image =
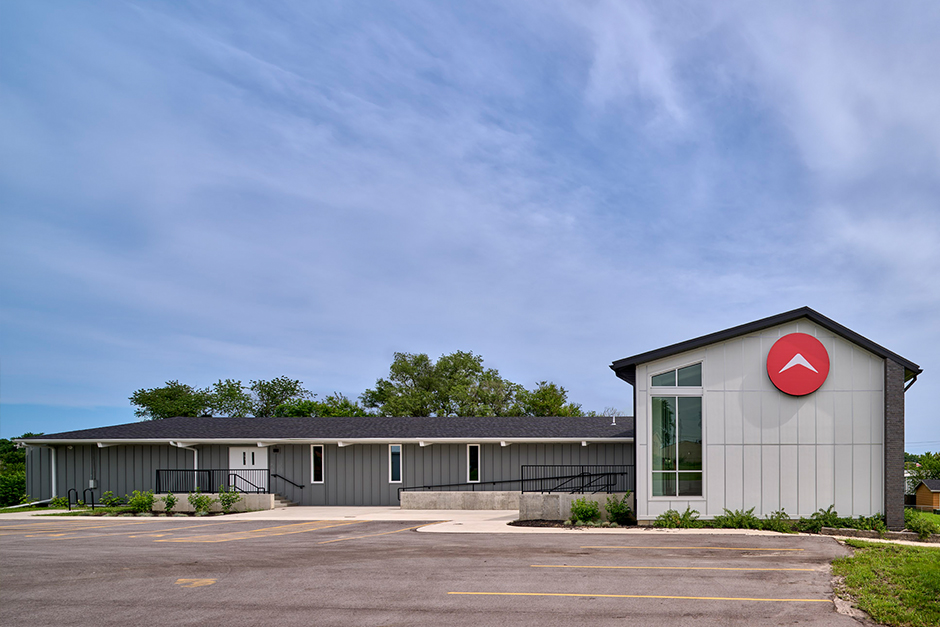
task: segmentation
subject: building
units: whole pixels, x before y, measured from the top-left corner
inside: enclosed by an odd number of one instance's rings
[[[636,514],[641,524],[669,509],[683,511],[689,506],[708,519],[729,510],[751,509],[761,518],[783,508],[790,517],[807,516],[832,504],[842,516],[885,514],[889,528],[903,528],[904,470],[904,393],[922,371],[917,365],[806,307],[616,361],[611,366],[617,376],[633,386],[636,423]]]
[[[437,490],[520,491],[523,466],[617,466],[622,489],[632,489],[633,437],[632,418],[410,418],[400,417],[312,418],[264,418],[180,417],[60,433],[18,440],[27,446],[27,492],[38,500],[91,489],[97,499],[107,490],[121,496],[136,490],[187,492],[198,486],[205,491],[217,491],[220,484],[232,485],[245,492],[274,492],[300,505],[398,505],[399,490],[436,486]],[[531,485],[538,485],[536,468]]]
[[[728,510],[753,510],[760,518],[782,509],[791,517],[808,516],[833,504],[842,516],[885,514],[889,528],[903,528],[904,472],[904,394],[922,371],[917,365],[806,307],[616,361],[611,366],[617,376],[633,386],[635,418],[316,418],[174,418],[27,438],[27,492],[37,499],[66,494],[69,489],[126,494],[135,489],[186,491],[198,486],[214,492],[222,482],[246,491],[274,492],[302,505],[396,505],[400,490],[559,491],[574,487],[617,492],[635,488],[636,516],[642,525],[669,509],[696,509],[706,519]]]
[[[918,510],[931,511],[940,510],[940,480],[924,480],[919,483],[915,489],[916,507]]]

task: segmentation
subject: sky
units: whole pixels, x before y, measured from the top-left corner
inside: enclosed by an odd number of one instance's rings
[[[38,2],[9,0],[0,11],[0,438],[135,421],[129,395],[174,379],[202,388],[220,379],[297,378],[321,396],[338,391],[354,398],[387,373],[395,351],[438,355],[472,350],[505,377],[530,387],[545,379],[561,384],[584,409],[632,411],[632,390],[608,369],[615,360],[806,305],[920,365],[925,372],[907,394],[906,451],[940,450],[940,207],[940,5],[934,2],[472,2]]]

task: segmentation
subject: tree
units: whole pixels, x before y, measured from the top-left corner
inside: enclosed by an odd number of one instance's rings
[[[448,355],[442,355],[435,363],[425,354],[396,353],[387,378],[377,380],[374,388],[366,390],[360,398],[364,407],[376,409],[381,416],[582,416],[580,405],[567,402],[567,390],[553,383],[542,381],[531,391],[502,377],[497,370],[483,367],[483,358],[470,352],[458,351]]]
[[[15,443],[8,439],[0,439],[0,507],[19,504],[25,495],[26,487],[25,463],[26,453],[25,449],[17,449]],[[19,438],[36,437],[44,434],[36,433],[26,432]]]
[[[924,454],[918,455],[913,455],[913,461],[905,463],[905,470],[910,473],[908,479],[911,492],[923,480],[936,479],[940,479],[940,452],[936,453],[926,452]]]
[[[213,385],[211,391],[211,408],[214,414],[232,417],[245,417],[253,414],[253,405],[251,393],[239,380],[228,379],[220,380]]]
[[[249,388],[253,394],[251,402],[253,415],[257,417],[273,416],[277,407],[285,403],[307,399],[314,396],[310,391],[304,388],[302,381],[290,379],[284,375],[268,381],[260,380],[251,380]]]
[[[357,403],[352,401],[342,394],[336,393],[326,396],[323,401],[309,400],[292,400],[278,406],[274,411],[274,416],[299,417],[359,417],[371,415],[368,411]]]
[[[559,416],[572,417],[583,416],[581,405],[567,402],[567,390],[563,387],[559,386],[552,382],[539,381],[533,391],[523,390],[517,395],[517,402],[519,410],[519,415],[532,416]]]
[[[178,416],[185,416],[194,417],[203,415],[211,406],[211,392],[207,389],[195,389],[188,385],[181,384],[176,380],[166,382],[164,387],[148,389],[142,389],[135,391],[129,399],[132,405],[136,405],[135,415],[142,419],[156,420]]]

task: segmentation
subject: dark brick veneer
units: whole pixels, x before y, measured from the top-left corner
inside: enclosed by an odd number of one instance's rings
[[[904,422],[904,383],[905,367],[890,359],[885,359],[884,414],[884,507],[887,527],[892,530],[900,530],[904,528],[904,440],[905,435]]]

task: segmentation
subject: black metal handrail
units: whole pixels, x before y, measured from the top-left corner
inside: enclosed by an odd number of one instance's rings
[[[626,492],[635,490],[634,465],[522,465],[523,492],[558,492],[573,493]]]
[[[92,510],[95,508],[94,492],[94,488],[86,488],[83,492],[83,500],[87,506],[89,502],[86,498],[87,494],[91,491],[91,498],[90,502],[91,504],[90,506]]]
[[[278,478],[283,480],[298,488],[303,489],[306,485],[300,485],[285,477],[279,474],[275,473],[271,473],[271,478]]]
[[[70,488],[67,493],[68,505],[68,511],[71,511],[72,502],[71,495],[73,491],[75,494],[75,502],[77,507],[78,501],[78,493],[76,488]]]
[[[215,492],[222,486],[244,493],[269,493],[269,477],[268,468],[254,468],[250,469],[156,469],[155,492],[160,493],[172,492],[177,493],[193,492],[198,490],[204,492]]]

